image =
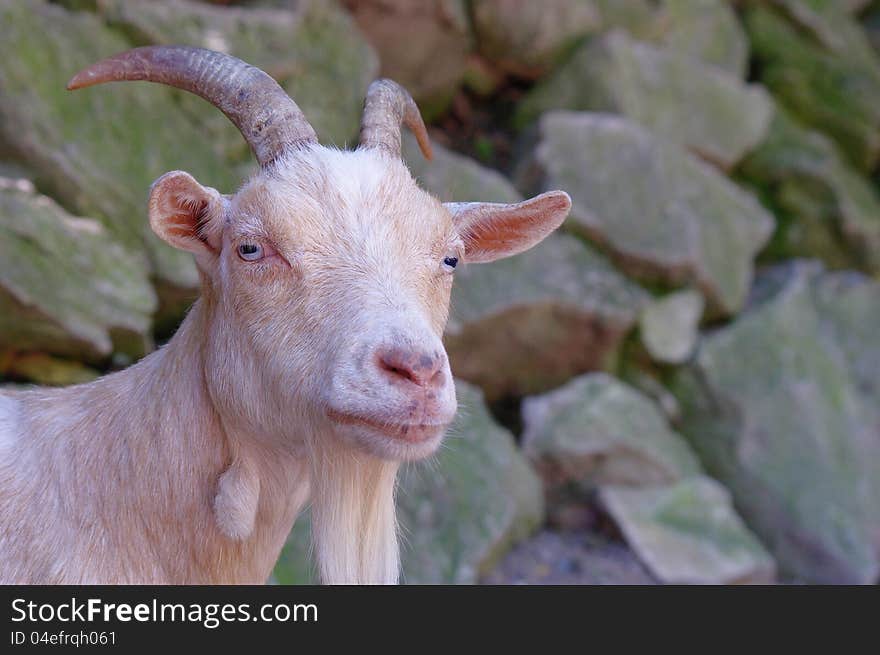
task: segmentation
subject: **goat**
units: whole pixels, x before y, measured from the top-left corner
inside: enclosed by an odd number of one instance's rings
[[[560,226],[570,209],[569,195],[556,190],[516,204],[443,203],[419,187],[401,159],[401,125],[411,128],[426,158],[432,156],[426,129],[413,99],[397,83],[381,78],[367,89],[358,148],[348,151],[322,146],[297,105],[268,74],[232,56],[197,48],[158,46],[133,49],[101,61],[71,78],[69,90],[111,81],[142,80],[162,83],[197,94],[219,108],[239,128],[260,166],[234,195],[224,195],[178,170],[157,178],[149,194],[149,221],[154,232],[168,244],[194,254],[202,291],[170,342],[130,367],[86,384],[57,389],[5,390],[0,396],[0,583],[265,583],[299,512],[311,503],[314,550],[322,583],[396,583],[400,567],[393,492],[399,463],[426,457],[436,450],[456,410],[454,383],[441,337],[447,319],[454,268],[461,263],[487,262],[526,250]]]

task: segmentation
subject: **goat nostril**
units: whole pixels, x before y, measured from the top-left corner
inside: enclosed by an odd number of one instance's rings
[[[443,381],[442,361],[434,357],[397,348],[381,349],[377,354],[377,363],[379,368],[394,379],[401,380],[406,380],[420,386],[434,386],[439,384]]]

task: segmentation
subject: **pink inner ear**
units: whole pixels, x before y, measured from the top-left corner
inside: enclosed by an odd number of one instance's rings
[[[557,228],[564,220],[570,208],[570,200],[566,193],[559,192],[550,192],[520,203],[508,205],[490,204],[476,204],[465,212],[461,235],[465,242],[467,258],[473,262],[484,262],[519,253],[535,245]]]

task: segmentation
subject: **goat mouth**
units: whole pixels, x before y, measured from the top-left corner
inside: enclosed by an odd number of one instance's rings
[[[366,427],[373,431],[396,440],[414,444],[425,442],[435,437],[447,427],[447,423],[399,423],[384,421],[361,415],[342,412],[328,408],[327,413],[328,418],[335,423],[340,425],[360,427]]]

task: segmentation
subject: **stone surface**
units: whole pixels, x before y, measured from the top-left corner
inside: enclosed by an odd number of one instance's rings
[[[115,349],[139,357],[150,347],[149,327],[156,300],[144,263],[113,240],[108,230],[95,220],[72,216],[50,199],[35,192],[29,181],[0,178],[0,350],[41,350],[52,353],[97,359],[106,357]]]
[[[601,585],[651,585],[657,582],[626,546],[589,533],[557,532],[543,531],[514,548],[482,582],[486,584]]]
[[[740,512],[773,553],[782,572],[795,579],[820,583],[874,583],[880,573],[880,387],[877,382],[880,348],[876,327],[880,318],[880,284],[852,272],[825,274],[818,263],[799,262],[774,268],[758,278],[749,309],[733,323],[703,337],[695,362],[678,374],[672,383],[683,409],[681,429],[698,451],[709,471],[731,489]]]
[[[505,395],[520,395],[547,390],[584,371],[610,368],[622,339],[636,321],[638,312],[649,297],[646,292],[617,272],[607,260],[572,235],[556,233],[531,250],[517,256],[491,263],[460,267],[457,271],[445,340],[455,375],[480,385],[491,402]],[[444,201],[518,202],[522,197],[505,177],[466,158],[435,145],[435,159],[428,163],[419,154],[413,138],[404,139],[404,151],[409,167],[422,185]]]
[[[748,39],[734,11],[727,0],[665,0],[663,4],[668,28],[662,39],[662,43],[668,48],[726,70],[741,79],[745,77],[748,61]]]
[[[687,360],[695,348],[698,338],[698,329],[704,306],[703,298],[697,291],[685,290],[667,295],[652,302],[642,311],[639,321],[641,341],[653,359],[666,364],[680,364]]]
[[[671,486],[638,488],[606,487],[601,490],[602,501],[622,531],[628,543],[655,577],[667,584],[699,584],[772,583],[775,577],[775,566],[773,560],[761,544],[743,523],[732,507],[730,494],[714,480],[702,476],[685,480]]]
[[[407,465],[401,472],[398,494],[398,516],[402,531],[402,581],[411,584],[470,584],[485,574],[511,546],[529,536],[542,521],[544,508],[540,481],[516,447],[511,435],[492,420],[477,389],[465,383],[456,382],[460,408],[458,416],[436,456],[429,461]],[[307,525],[298,523],[286,545],[274,576],[281,583],[304,582],[309,574]]]
[[[524,424],[523,447],[550,485],[572,483],[583,488],[591,488],[601,484],[632,485],[658,484],[672,482],[699,472],[701,467],[683,438],[670,429],[663,415],[650,399],[631,387],[606,374],[595,373],[578,377],[560,388],[540,396],[526,398],[522,408]]]
[[[468,66],[468,59],[473,47],[466,0],[344,0],[358,25],[379,54],[382,75],[389,77],[406,87],[421,106],[422,113],[429,119],[444,110],[461,84]]]
[[[517,120],[522,125],[531,122],[543,112],[552,109],[587,110],[622,114],[668,140],[683,145],[723,168],[730,168],[763,139],[771,118],[773,106],[768,94],[760,87],[745,84],[735,76],[715,66],[709,66],[683,54],[636,41],[618,30],[584,45],[550,77],[530,92],[518,109]]]
[[[739,177],[756,187],[775,211],[779,224],[767,252],[774,258],[797,256],[819,257],[832,267],[858,267],[872,272],[880,271],[880,197],[867,179],[860,175],[839,152],[834,143],[822,134],[804,127],[781,109],[775,117],[765,142],[744,160],[738,170]]]
[[[98,11],[108,24],[127,33],[137,45],[187,44],[217,50],[237,57],[264,70],[276,79],[301,108],[323,142],[342,146],[356,138],[365,93],[369,84],[379,73],[378,57],[358,31],[351,17],[334,3],[320,0],[301,0],[282,9],[215,7],[185,0],[103,0],[98,5]],[[186,97],[185,106],[201,125],[209,127],[213,135],[224,140],[227,150],[247,156],[247,148],[239,134],[222,114],[199,99]]]
[[[860,169],[868,170],[874,167],[880,153],[880,75],[875,64],[867,63],[859,56],[836,56],[783,17],[764,6],[754,6],[747,11],[745,23],[751,40],[753,56],[759,65],[760,79],[788,109],[809,125],[826,132],[835,139],[852,162]]]
[[[627,119],[609,115],[567,112],[549,112],[539,121],[540,142],[535,151],[534,168],[541,170],[542,188],[568,189],[574,203],[566,226],[608,249],[623,269],[641,278],[673,284],[695,283],[707,299],[710,313],[733,314],[743,305],[752,277],[752,260],[771,235],[775,220],[753,196],[716,172],[713,168]]]
[[[524,77],[536,77],[553,67],[568,50],[580,40],[598,31],[601,23],[601,16],[594,0],[550,0],[543,2],[534,2],[530,0],[475,0],[471,5],[475,33],[480,53],[502,70]]]

